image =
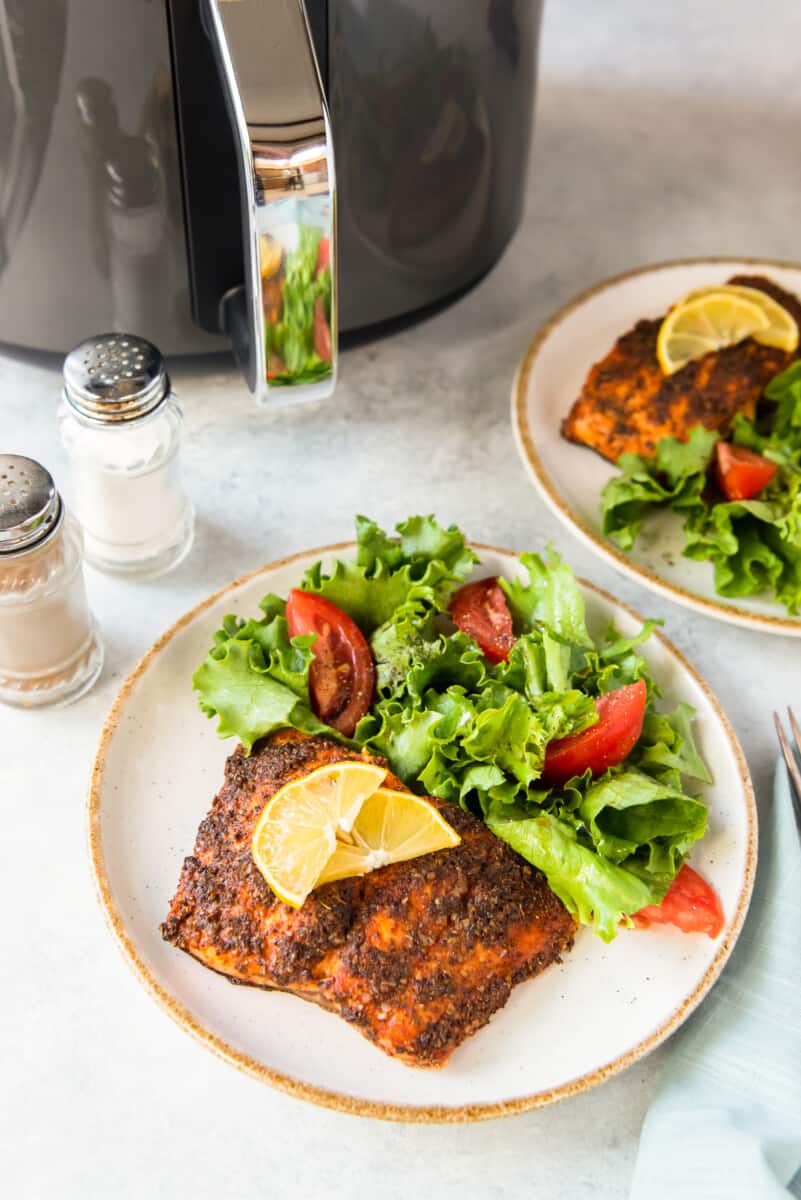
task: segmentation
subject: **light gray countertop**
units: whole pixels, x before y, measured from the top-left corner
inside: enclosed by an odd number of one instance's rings
[[[666,632],[709,679],[742,741],[760,797],[766,795],[775,756],[770,709],[801,699],[800,643],[718,624],[652,596],[596,559],[556,523],[533,492],[515,453],[508,415],[509,389],[517,362],[536,326],[573,293],[609,274],[659,258],[714,253],[801,258],[801,167],[796,144],[801,111],[801,9],[794,0],[649,3],[551,0],[545,20],[538,117],[526,209],[520,231],[498,267],[461,301],[425,322],[344,354],[340,388],[327,406],[268,414],[256,408],[227,360],[177,365],[173,376],[187,415],[185,474],[199,516],[195,550],[174,575],[149,583],[122,583],[89,573],[89,592],[107,644],[107,663],[97,690],[75,706],[51,714],[0,712],[0,784],[4,836],[0,842],[0,893],[5,920],[0,978],[0,1120],[4,1189],[10,1197],[216,1198],[297,1195],[342,1200],[355,1196],[603,1198],[625,1197],[644,1112],[669,1045],[597,1090],[550,1109],[470,1127],[392,1126],[320,1110],[269,1090],[207,1054],[167,1019],[135,981],[110,938],[93,896],[85,846],[84,795],[98,731],[116,690],[138,657],[177,616],[228,579],[296,549],[349,538],[355,511],[390,524],[415,510],[459,522],[474,539],[524,549],[553,538],[577,569],[646,613],[665,617]],[[38,458],[63,476],[54,418],[59,386],[56,361],[9,355],[0,360],[0,446]]]

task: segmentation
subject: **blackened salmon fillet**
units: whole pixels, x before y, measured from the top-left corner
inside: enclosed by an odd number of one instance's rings
[[[672,375],[664,375],[656,356],[657,337],[663,319],[641,320],[618,340],[610,352],[591,368],[583,389],[561,426],[564,438],[586,445],[613,462],[624,452],[652,456],[661,437],[687,438],[694,425],[727,432],[736,413],[752,416],[767,381],[787,366],[794,357],[779,349],[761,345],[749,338],[687,364]],[[801,329],[801,304],[797,298],[762,276],[739,275],[728,281],[767,292],[792,314]]]
[[[162,928],[162,937],[235,982],[291,992],[337,1013],[388,1054],[418,1068],[443,1065],[458,1045],[482,1027],[507,1000],[514,985],[539,973],[571,947],[576,925],[542,875],[497,838],[478,819],[451,804],[431,799],[461,836],[459,846],[379,869],[367,876],[330,883],[315,890],[298,910],[287,906],[272,893],[251,858],[250,845],[255,825],[267,801],[285,783],[325,764],[344,759],[382,761],[347,750],[331,740],[286,731],[260,744],[248,758],[239,747],[227,761],[224,784],[199,828],[193,854],[184,861],[177,890]],[[386,786],[403,789],[401,782],[388,773]]]

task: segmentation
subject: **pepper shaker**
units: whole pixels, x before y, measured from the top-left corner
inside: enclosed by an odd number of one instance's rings
[[[78,345],[65,359],[63,400],[58,414],[62,439],[70,459],[73,508],[84,530],[86,560],[98,569],[115,574],[159,575],[176,566],[188,554],[193,540],[194,512],[181,483],[179,451],[182,418],[159,350],[145,339],[121,333],[108,333]]]
[[[88,606],[82,568],[82,535],[76,520],[67,513],[49,472],[34,460],[21,456],[0,454],[0,701],[26,707],[68,703],[88,691],[102,669],[103,651]]]

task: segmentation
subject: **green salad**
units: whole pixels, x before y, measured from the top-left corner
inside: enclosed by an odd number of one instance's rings
[[[520,555],[521,577],[499,581],[515,631],[506,659],[492,663],[475,639],[449,620],[449,605],[479,562],[458,527],[443,528],[430,516],[414,516],[398,525],[394,538],[363,516],[356,523],[358,549],[355,559],[338,560],[328,572],[317,562],[296,583],[303,594],[328,600],[355,622],[369,645],[376,675],[372,700],[348,739],[319,718],[308,686],[316,635],[290,636],[285,600],[271,593],[261,600],[259,617],[226,616],[193,680],[204,713],[217,719],[220,737],[237,736],[248,754],[260,738],[287,726],[308,734],[321,733],[386,758],[392,770],[413,790],[458,804],[485,821],[489,829],[540,870],[569,911],[608,941],[639,909],[660,903],[694,843],[706,832],[707,808],[696,792],[711,779],[691,736],[693,709],[681,703],[671,713],[656,710],[659,689],[640,650],[656,624],[648,621],[635,637],[623,637],[613,627],[598,636],[588,632],[583,595],[569,566],[554,552]],[[625,760],[595,774],[589,769],[553,787],[543,777],[549,744],[594,727],[599,721],[598,698],[634,684],[647,700],[640,733]]]
[[[695,427],[686,443],[669,437],[659,441],[653,459],[627,453],[619,458],[620,474],[608,482],[602,492],[602,530],[625,550],[631,549],[649,512],[656,507],[669,507],[682,515],[685,537],[684,556],[713,563],[716,592],[724,597],[743,597],[769,591],[793,615],[801,608],[801,362],[797,362],[768,382],[755,420],[737,414],[730,437],[732,446],[748,451],[752,463],[756,454],[772,466],[769,481],[748,498],[727,499],[724,491],[710,481],[710,468],[715,461],[720,434]]]

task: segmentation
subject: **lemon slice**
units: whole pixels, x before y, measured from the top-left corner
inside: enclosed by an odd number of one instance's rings
[[[253,835],[251,849],[254,861],[271,889],[288,904],[298,908],[318,881],[321,873],[336,849],[338,837],[348,836],[366,798],[375,792],[386,776],[386,770],[376,765],[355,761],[341,761],[324,766],[301,778],[293,780],[279,789],[264,808]]]
[[[354,822],[348,839],[338,839],[335,849],[319,879],[320,884],[348,877],[362,875],[385,865],[404,861],[458,845],[461,839],[433,805],[412,793],[380,788],[365,800]]]
[[[661,367],[666,374],[672,374],[691,361],[711,352],[736,344],[749,336],[757,338],[761,332],[768,329],[770,322],[763,308],[749,299],[720,289],[677,304],[664,319],[659,331],[657,343],[657,354]]]
[[[683,303],[714,293],[733,293],[760,307],[768,319],[768,326],[752,335],[758,342],[792,353],[797,349],[799,342],[799,332],[797,323],[789,311],[771,296],[759,289],[741,285],[728,284],[695,289],[683,298]]]

